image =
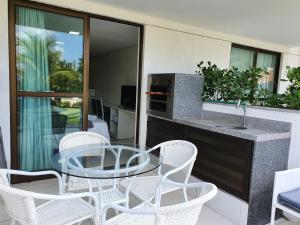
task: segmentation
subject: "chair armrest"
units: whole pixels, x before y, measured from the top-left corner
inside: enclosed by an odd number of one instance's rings
[[[293,169],[282,171],[276,172],[275,175],[273,193],[273,205],[277,203],[277,198],[280,193],[292,190],[300,187],[300,168],[295,168],[297,169]]]
[[[59,194],[62,194],[63,192],[62,178],[61,178],[60,174],[55,171],[51,170],[41,171],[31,172],[16,170],[9,170],[9,168],[6,172],[7,174],[14,175],[31,176],[39,176],[48,175],[52,175],[56,176],[58,180],[59,190]]]
[[[138,158],[139,157],[143,156],[143,154],[141,153],[137,153],[139,154],[136,154],[132,156],[127,160],[126,165],[126,169],[128,169],[130,165],[130,164],[133,160]],[[139,172],[146,166],[144,164],[143,166],[143,162],[140,166],[140,168],[137,168],[136,172],[138,173]],[[145,159],[149,159],[145,161],[150,162],[150,159],[148,155],[144,156],[147,158]],[[128,175],[128,172],[125,173]]]
[[[194,158],[192,158],[180,166],[176,168],[169,171],[162,176],[162,182],[164,182],[167,178],[168,177],[171,175],[179,172],[185,168],[189,166],[197,159]]]
[[[0,190],[3,189],[8,193],[25,197],[42,200],[60,200],[60,201],[88,197],[86,198],[90,198],[94,201],[95,205],[96,212],[99,213],[99,200],[96,194],[88,192],[81,193],[75,194],[72,193],[64,195],[55,195],[51,194],[35,193],[35,192],[18,189],[12,187],[8,187],[5,185],[1,185],[0,183]]]
[[[71,193],[62,195],[58,195],[46,194],[40,193],[30,192],[30,194],[34,199],[47,200],[67,200],[81,198],[87,197],[92,199],[96,202],[98,202],[98,198],[97,195],[89,192],[85,192],[76,194]]]
[[[183,188],[197,188],[202,187],[200,186],[206,182],[192,183],[187,183],[187,184],[176,182],[169,180],[165,180],[164,183],[170,185]]]
[[[146,151],[148,153],[149,153],[161,147],[161,143],[159,144],[158,144],[151,148]]]
[[[110,209],[115,209],[115,210],[123,213],[132,214],[152,215],[154,215],[156,214],[154,208],[144,208],[146,207],[135,208],[129,209],[125,207],[119,205],[113,204],[109,204],[111,205],[108,205],[103,208],[102,221],[101,225],[105,225],[106,221],[107,210]]]
[[[168,183],[175,186],[179,186],[179,183],[170,181],[171,182],[167,182],[167,178],[171,175],[179,172],[186,167],[190,166],[189,170],[191,171],[192,167],[191,165],[194,165],[192,164],[195,160],[195,158],[192,158],[186,162],[182,165],[181,166],[169,171],[163,175],[160,182],[157,187],[158,187],[155,196],[155,203],[160,203],[161,199],[161,195],[162,189],[164,184]],[[188,180],[189,177],[186,177],[182,185],[183,185],[182,188],[185,188],[184,184],[185,185],[187,184]]]
[[[99,216],[100,210],[99,200],[96,194],[95,194],[88,192],[80,193],[76,194],[58,195],[50,195],[46,194],[34,193],[30,192],[30,193],[34,199],[45,200],[59,200],[61,201],[66,200],[86,198],[89,198],[93,200],[95,209],[95,218],[97,218]]]

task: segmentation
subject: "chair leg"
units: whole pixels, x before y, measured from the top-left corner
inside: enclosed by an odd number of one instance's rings
[[[129,202],[128,201],[124,203],[124,207],[127,208],[129,208]]]
[[[185,202],[187,202],[188,201],[187,192],[186,188],[181,189],[183,190],[184,198]]]
[[[275,219],[276,207],[272,206],[271,217],[270,225],[274,225],[275,223]]]
[[[67,175],[66,174],[62,174],[62,180],[63,188],[63,192],[66,192],[66,185]]]
[[[98,218],[94,220],[93,220],[95,225],[100,225],[100,223],[101,223],[99,218]]]

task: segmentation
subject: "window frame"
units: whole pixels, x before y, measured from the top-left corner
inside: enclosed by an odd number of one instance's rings
[[[278,89],[279,79],[279,73],[280,69],[281,55],[283,55],[279,52],[272,51],[258,48],[249,46],[232,43],[231,48],[232,51],[232,48],[236,48],[253,51],[254,53],[254,55],[252,67],[255,68],[257,67],[257,58],[259,53],[262,53],[272,55],[276,57],[276,64],[274,70],[275,70],[274,73],[273,89],[273,93],[277,93]],[[230,56],[230,60],[231,62],[231,58]]]

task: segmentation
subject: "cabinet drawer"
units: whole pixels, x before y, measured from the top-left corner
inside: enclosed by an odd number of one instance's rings
[[[170,121],[164,120],[149,116],[148,118],[147,129],[147,145],[148,147],[152,147],[162,142],[172,140],[184,140],[186,135],[186,127],[187,126],[176,123]]]
[[[251,170],[252,158],[252,150],[255,144],[251,141],[230,136],[207,131],[200,129],[188,127],[187,131],[187,135],[186,139],[196,145],[198,149],[198,155],[193,170],[193,175],[207,181],[215,184],[220,188],[246,201],[249,199],[249,191]]]

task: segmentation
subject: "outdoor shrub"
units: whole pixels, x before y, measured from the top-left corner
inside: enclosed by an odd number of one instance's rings
[[[267,89],[261,86],[259,82],[263,75],[267,74],[267,70],[263,68],[250,68],[244,71],[240,71],[236,68],[228,69],[221,69],[216,65],[208,62],[206,67],[202,60],[197,66],[197,73],[204,76],[204,86],[203,99],[213,101],[222,101],[224,102],[240,100],[250,103],[252,105],[257,105],[280,108],[284,108],[300,110],[300,67],[290,68],[292,67],[287,67],[287,78],[290,84],[285,93],[283,94],[276,94],[272,93]]]
[[[198,68],[197,73],[204,76],[205,81],[204,86],[204,92],[203,96],[205,100],[213,100],[222,101],[226,102],[232,100],[236,100],[249,101],[250,103],[254,103],[259,99],[260,87],[258,84],[259,80],[265,72],[265,70],[261,68],[251,68],[248,70],[240,71],[236,68],[230,69],[219,69],[216,65],[209,62],[206,67],[202,61],[197,66]]]

